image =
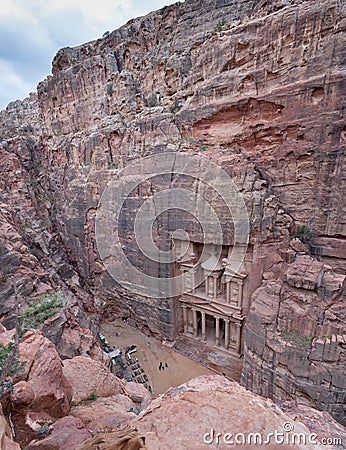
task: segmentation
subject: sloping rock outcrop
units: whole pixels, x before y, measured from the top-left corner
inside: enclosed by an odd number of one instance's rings
[[[248,391],[235,382],[231,382],[220,376],[203,376],[192,380],[187,383],[172,389],[153,401],[150,406],[131,422],[131,427],[137,429],[137,437],[144,436],[146,449],[153,450],[166,448],[185,449],[205,449],[215,447],[224,449],[237,444],[246,448],[255,448],[265,442],[268,449],[281,447],[289,449],[302,448],[310,449],[322,448],[322,439],[326,434],[342,440],[346,434],[341,426],[337,431],[338,426],[331,418],[328,424],[324,421],[325,429],[317,426],[316,435],[312,435],[312,428],[308,428],[300,418],[296,416],[294,406],[287,415],[271,401]],[[99,448],[111,448],[116,442],[117,433],[100,433],[93,440],[81,447],[81,450],[97,448],[96,442],[103,443]],[[311,408],[306,407],[305,414],[313,415]],[[321,417],[317,417],[314,424],[317,424]],[[295,440],[300,434],[299,443]],[[327,444],[325,448],[334,448]]]

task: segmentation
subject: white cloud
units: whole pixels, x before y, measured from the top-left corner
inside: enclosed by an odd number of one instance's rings
[[[0,87],[1,85],[0,94],[0,104],[5,105],[12,101],[26,97],[31,90],[32,92],[32,84],[25,81],[13,68],[9,63],[1,59],[0,60]],[[16,93],[15,97],[12,93]]]

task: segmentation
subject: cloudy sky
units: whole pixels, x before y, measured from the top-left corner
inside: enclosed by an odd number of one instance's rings
[[[29,92],[35,91],[38,83],[51,73],[51,61],[60,47],[73,46],[101,37],[105,31],[111,31],[118,28],[132,18],[140,16],[169,4],[175,3],[176,0],[0,0],[0,109],[4,109],[10,101],[26,97]]]

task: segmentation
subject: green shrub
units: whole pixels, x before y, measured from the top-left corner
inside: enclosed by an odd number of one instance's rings
[[[21,369],[23,365],[15,354],[16,353],[15,346],[14,342],[10,342],[7,346],[0,344],[0,372],[2,372],[5,368],[8,376],[10,376],[16,373]]]
[[[300,348],[307,349],[311,348],[313,337],[309,337],[304,335],[303,333],[298,330],[292,330],[288,331],[282,331],[281,334],[284,339],[289,342],[293,345]]]
[[[220,19],[217,24],[216,26],[216,30],[219,32],[221,32],[226,22],[224,18],[222,19]]]
[[[10,342],[7,346],[0,344],[0,398],[10,392],[12,388],[12,382],[8,378],[16,374],[20,373],[24,370],[25,364],[20,361],[19,356],[19,337],[17,333],[14,336],[14,341]]]
[[[111,97],[113,93],[113,83],[111,82],[112,83],[108,83],[107,86],[107,95]]]
[[[310,242],[315,236],[314,232],[307,226],[305,225],[298,225],[295,232],[290,237],[291,239],[295,238],[299,238],[303,243],[307,244],[311,243]]]
[[[150,108],[154,107],[158,105],[158,101],[157,97],[155,93],[151,93],[147,99],[146,98],[146,103],[149,108]]]
[[[92,393],[84,400],[89,401],[93,401],[97,399],[97,395],[94,393]]]
[[[59,296],[58,292],[51,292],[29,301],[29,305],[26,310],[22,313],[21,317],[22,321],[22,326],[21,328],[23,333],[29,329],[34,328],[56,313],[63,305],[63,303]]]
[[[170,111],[171,113],[176,114],[182,107],[182,106],[177,98],[176,97],[172,106],[171,104]]]

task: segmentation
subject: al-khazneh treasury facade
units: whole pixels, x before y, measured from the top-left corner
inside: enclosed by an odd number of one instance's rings
[[[242,356],[243,327],[249,304],[249,289],[251,274],[251,252],[246,253],[243,260],[243,249],[235,249],[231,246],[218,246],[214,244],[206,244],[202,255],[202,244],[175,240],[177,255],[177,270],[182,274],[182,294],[179,299],[179,306],[181,310],[180,319],[180,332],[187,337],[194,338],[210,346],[237,356]],[[232,256],[233,261],[239,257],[239,268],[234,272],[229,261]]]

